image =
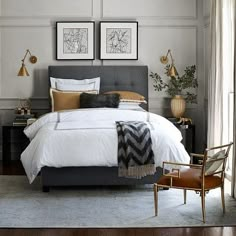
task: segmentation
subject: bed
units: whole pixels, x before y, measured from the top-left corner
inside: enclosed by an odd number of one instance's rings
[[[146,176],[140,179],[120,177],[118,177],[118,168],[114,163],[106,165],[98,165],[91,163],[88,165],[76,166],[69,164],[55,166],[48,160],[34,169],[34,177],[30,176],[30,170],[40,157],[40,151],[37,158],[35,154],[39,146],[50,145],[51,140],[47,138],[47,131],[44,131],[43,136],[37,141],[37,137],[45,127],[43,124],[41,129],[38,124],[33,124],[31,128],[36,134],[30,144],[22,154],[21,156],[21,160],[31,183],[40,170],[41,174],[41,178],[42,188],[44,192],[48,192],[50,187],[61,186],[101,185],[126,185],[149,184],[155,182],[160,176],[162,171],[158,163],[156,174]],[[115,90],[124,90],[133,91],[143,95],[146,98],[148,98],[148,70],[147,66],[49,66],[48,71],[50,77],[81,80],[93,78],[99,76],[101,80],[100,85],[100,93]],[[169,152],[176,152],[177,157],[177,161],[185,161],[190,158],[179,140],[175,151],[172,146],[165,154],[167,160],[173,160],[175,155]],[[154,118],[160,120],[173,130],[176,136],[180,135],[178,130],[168,121],[161,117],[156,118],[156,115],[151,114]],[[119,113],[119,118],[123,118],[125,115],[115,109],[105,110],[99,109],[100,114],[108,114]],[[58,120],[52,120],[59,115],[55,112],[50,115],[47,115],[40,120],[49,120],[58,124]],[[129,116],[133,118],[137,116],[143,117],[150,113],[144,111],[137,113],[127,111]],[[87,117],[94,117],[95,111],[87,110]],[[70,114],[72,117],[82,114],[79,110]],[[148,110],[148,103],[142,105],[143,109]],[[63,133],[63,129],[49,132],[59,133]],[[76,136],[72,136],[71,143],[75,142]],[[63,113],[61,117],[68,117],[68,113]],[[86,159],[90,155],[83,154],[83,159]],[[36,141],[38,142],[37,147],[32,148],[32,147]],[[75,127],[69,132],[77,132]],[[68,160],[69,157],[69,153],[64,160]],[[74,144],[72,148],[68,146],[69,150],[74,149]],[[46,151],[44,149],[41,154],[44,155]],[[82,122],[74,124],[80,126]],[[45,140],[41,138],[45,136]],[[169,144],[174,140],[170,140]]]

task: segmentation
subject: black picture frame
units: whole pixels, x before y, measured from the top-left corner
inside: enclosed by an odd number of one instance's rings
[[[65,22],[56,22],[56,60],[95,60],[95,21],[67,21]]]
[[[100,21],[100,42],[99,55],[99,59],[104,60],[138,60],[138,21]]]

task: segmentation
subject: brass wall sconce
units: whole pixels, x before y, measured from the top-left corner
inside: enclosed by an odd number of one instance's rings
[[[29,76],[29,74],[24,63],[25,60],[28,53],[30,56],[29,61],[33,64],[35,64],[37,61],[37,57],[31,54],[32,53],[28,50],[30,49],[27,49],[24,57],[22,60],[22,65],[18,73],[18,76]]]
[[[168,72],[168,76],[174,76],[174,77],[178,75],[178,73],[174,64],[174,60],[172,54],[171,55],[171,50],[169,49],[166,55],[167,56],[161,56],[160,61],[162,62],[160,63],[167,64],[169,62],[168,55],[170,55],[171,60],[171,64]]]

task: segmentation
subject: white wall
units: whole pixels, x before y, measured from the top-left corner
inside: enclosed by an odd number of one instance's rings
[[[0,21],[0,42],[1,46],[0,69],[0,123],[4,123],[13,117],[13,109],[17,106],[18,98],[32,97],[33,107],[38,111],[44,112],[48,107],[48,86],[47,69],[48,65],[123,65],[136,65],[141,64],[148,65],[150,71],[152,71],[164,74],[164,67],[159,60],[160,56],[165,54],[169,48],[171,49],[179,72],[183,72],[184,68],[188,65],[197,64],[197,74],[199,81],[199,93],[197,105],[188,105],[186,115],[192,117],[197,125],[196,133],[197,137],[196,141],[198,149],[202,149],[204,142],[202,138],[205,134],[204,120],[203,116],[204,106],[205,75],[204,72],[204,21],[203,10],[205,7],[205,0],[203,6],[203,0],[75,0],[1,0],[0,8],[1,12]],[[98,22],[102,20],[137,20],[139,23],[139,61],[101,61],[97,59],[93,61],[55,61],[55,21],[69,21],[73,20],[78,21],[87,20],[94,20]],[[153,89],[151,78],[150,80],[149,87],[149,93],[150,111],[167,116],[171,116],[169,102],[170,100],[163,91],[158,93]],[[18,77],[16,75],[20,67],[22,58],[26,49],[30,49],[30,51],[38,57],[38,62],[34,65],[28,63],[27,67],[31,76],[26,78]],[[96,24],[96,41],[98,42],[98,24]],[[96,50],[98,53],[98,44],[96,44]]]

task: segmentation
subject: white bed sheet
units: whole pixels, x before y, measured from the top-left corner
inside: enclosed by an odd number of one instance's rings
[[[152,113],[142,111],[124,110],[108,108],[101,108],[97,109],[81,109],[62,112],[54,112],[46,114],[24,130],[25,134],[30,138],[31,142],[21,155],[21,160],[31,184],[43,166],[57,167],[80,166],[117,166],[117,134],[115,121],[124,121],[135,120],[147,122],[150,126],[152,141],[152,146],[154,153],[156,166],[162,166],[163,160],[189,163],[189,156],[185,150],[181,142],[182,137],[180,132],[173,124],[163,117]]]

